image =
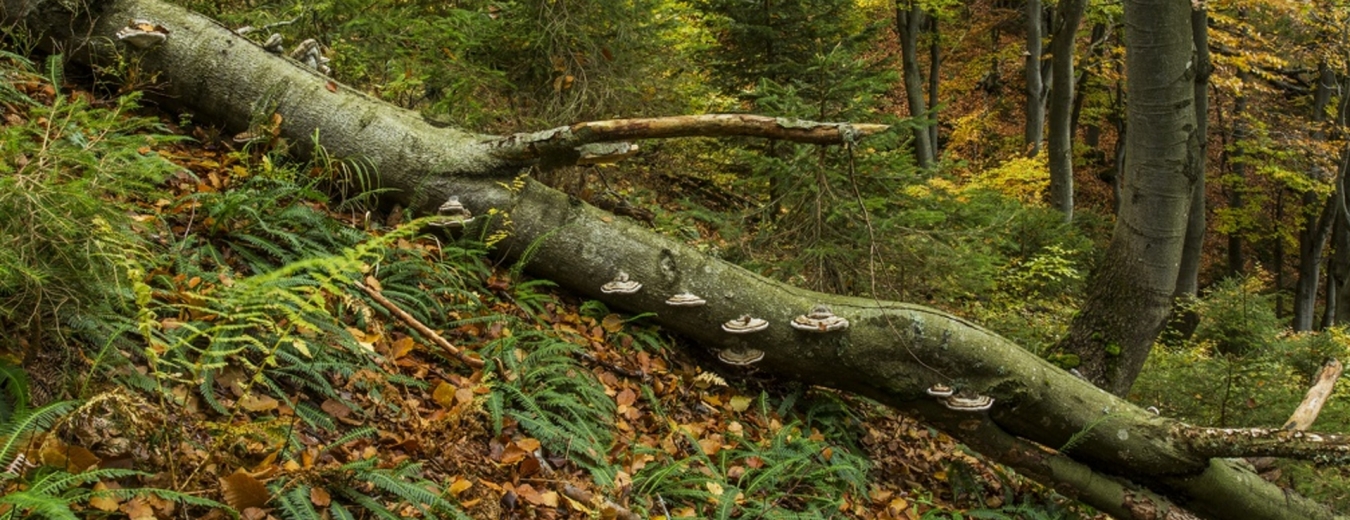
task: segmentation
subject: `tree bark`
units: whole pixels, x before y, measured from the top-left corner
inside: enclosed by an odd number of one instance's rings
[[[1073,139],[1072,113],[1075,94],[1074,67],[1076,37],[1086,4],[1085,0],[1060,0],[1055,28],[1051,43],[1052,61],[1052,87],[1050,92],[1048,156],[1050,175],[1050,191],[1051,205],[1062,213],[1066,222],[1072,221],[1074,208]]]
[[[932,168],[935,163],[935,144],[926,126],[929,117],[923,90],[923,79],[918,62],[918,35],[921,31],[926,15],[917,2],[902,0],[896,0],[896,32],[901,45],[902,63],[902,77],[911,118],[918,122],[925,122],[914,127],[913,131],[916,162],[922,168]]]
[[[1314,321],[1323,254],[1331,231],[1336,207],[1335,197],[1340,195],[1339,189],[1321,204],[1322,208],[1317,219],[1307,218],[1304,229],[1300,231],[1298,280],[1294,297],[1292,328],[1296,331],[1312,331]],[[1312,107],[1313,139],[1321,140],[1327,138],[1322,126],[1326,119],[1326,109],[1330,102],[1333,90],[1337,86],[1334,72],[1323,60],[1319,65],[1319,79],[1314,95],[1314,103]],[[1305,214],[1319,202],[1316,192],[1311,190],[1302,195]],[[1316,181],[1318,177],[1324,177],[1314,171],[1309,173]],[[1337,179],[1334,184],[1339,187],[1342,183]]]
[[[941,53],[940,45],[941,43],[940,20],[936,13],[928,14],[930,39],[929,49],[928,102],[927,106],[932,124],[928,127],[929,133],[930,150],[935,162],[940,155],[938,115],[939,106]]]
[[[133,51],[146,71],[158,74],[163,103],[185,108],[232,131],[245,130],[256,102],[265,98],[281,118],[280,132],[303,158],[315,154],[315,142],[333,157],[361,157],[396,201],[425,215],[454,195],[479,216],[493,209],[510,219],[480,217],[471,224],[508,232],[494,252],[580,295],[635,312],[656,312],[655,321],[709,349],[741,349],[751,344],[767,353],[760,364],[767,372],[866,396],[939,427],[986,454],[1121,518],[1156,518],[1176,511],[1169,498],[1208,518],[1335,518],[1330,509],[1283,490],[1230,463],[1210,459],[1218,454],[1272,452],[1282,441],[1299,450],[1341,453],[1340,439],[1295,444],[1266,431],[1250,442],[1230,432],[1198,429],[1146,412],[1061,370],[1012,343],[962,319],[923,306],[810,292],[764,278],[521,177],[533,165],[558,165],[581,153],[560,143],[581,145],[621,135],[586,133],[576,128],[635,128],[624,136],[672,135],[618,121],[502,138],[430,126],[414,113],[391,107],[266,51],[209,20],[157,0],[113,0],[87,3],[79,16],[70,14],[59,2],[3,1],[5,23],[25,22],[37,40],[61,47],[78,59],[106,65]],[[114,35],[129,19],[147,19],[171,29],[170,38],[156,48],[138,52],[115,42]],[[937,382],[995,398],[989,413],[952,412],[924,391]],[[822,333],[796,331],[785,323],[817,304],[827,304],[853,324],[845,331]],[[769,320],[772,325],[752,338],[724,333],[719,325],[744,313]],[[770,120],[774,124],[809,132],[833,130],[842,143],[866,134],[861,125],[818,125],[806,122]],[[640,292],[627,295],[605,294],[599,287],[621,269],[645,285]],[[665,298],[686,290],[708,299],[706,307],[667,307]],[[1158,185],[1143,183],[1127,187],[1133,196],[1151,200]],[[1175,79],[1181,70],[1165,59],[1160,70]],[[1137,116],[1159,108],[1145,95]],[[1139,211],[1125,205],[1122,221],[1134,223]],[[743,125],[743,134],[764,129],[756,123]],[[1140,78],[1141,88],[1157,84]]]
[[[1231,170],[1233,179],[1229,184],[1229,208],[1233,211],[1242,211],[1247,169],[1241,148],[1246,137],[1246,97],[1241,89],[1245,89],[1250,75],[1244,70],[1238,70],[1239,90],[1234,100],[1232,119],[1233,119],[1230,143],[1231,150],[1226,152],[1228,164]],[[1235,229],[1228,234],[1227,257],[1230,276],[1239,276],[1245,272],[1245,258],[1243,247],[1242,229]]]
[[[1080,372],[1094,383],[1117,395],[1126,395],[1147,358],[1152,345],[1171,312],[1193,191],[1201,172],[1194,171],[1195,161],[1191,155],[1198,149],[1194,105],[1194,76],[1189,2],[1182,0],[1134,0],[1126,2],[1125,25],[1127,90],[1131,95],[1127,107],[1128,127],[1148,129],[1127,133],[1122,203],[1107,255],[1095,273],[1083,308],[1058,348],[1080,358]]]
[[[1034,157],[1040,153],[1044,137],[1045,113],[1045,87],[1042,74],[1043,37],[1044,33],[1042,25],[1044,11],[1041,0],[1027,0],[1025,16],[1027,29],[1024,73],[1027,99],[1025,108],[1026,122],[1024,133],[1024,141],[1028,157]]]
[[[1208,82],[1212,69],[1208,46],[1208,15],[1204,3],[1196,3],[1191,13],[1192,36],[1194,41],[1196,71],[1193,85],[1195,104],[1196,132],[1196,149],[1191,152],[1192,170],[1196,175],[1191,194],[1191,200],[1185,238],[1174,296],[1178,298],[1193,297],[1198,293],[1199,274],[1202,258],[1204,237],[1206,229],[1206,173],[1208,130]],[[1188,316],[1183,324],[1190,330],[1181,330],[1188,338],[1199,318]]]

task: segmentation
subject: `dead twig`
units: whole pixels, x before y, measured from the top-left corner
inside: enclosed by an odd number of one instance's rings
[[[376,290],[359,282],[354,284],[401,321],[408,325],[425,337],[429,339],[443,350],[473,368],[480,368],[486,365],[483,360],[469,355],[453,345],[447,340],[408,313],[386,298]]]

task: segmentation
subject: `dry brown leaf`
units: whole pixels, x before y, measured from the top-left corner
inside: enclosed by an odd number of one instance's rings
[[[324,489],[320,487],[312,487],[310,490],[310,499],[312,504],[319,507],[327,507],[331,502],[331,495]]]
[[[120,505],[116,497],[106,494],[99,494],[98,492],[110,489],[104,482],[97,482],[93,488],[95,495],[90,498],[89,502],[90,506],[102,511],[108,512],[117,511]]]
[[[222,490],[226,503],[235,509],[242,511],[250,507],[263,508],[271,497],[265,486],[258,480],[241,469],[230,475],[220,479]]]
[[[515,441],[515,445],[528,452],[533,452],[539,449],[541,445],[540,441],[534,438],[524,438],[519,440]]]
[[[616,314],[609,314],[604,317],[601,324],[603,329],[611,333],[618,332],[622,329],[623,321],[621,317]]]
[[[333,399],[326,399],[321,405],[322,410],[335,418],[342,419],[346,418],[351,414],[351,410],[348,406],[341,402]]]
[[[127,515],[132,520],[157,520],[152,508],[138,497],[130,500],[120,506],[120,511]]]
[[[619,406],[631,406],[636,400],[636,395],[633,390],[626,388],[617,394],[616,401]]]

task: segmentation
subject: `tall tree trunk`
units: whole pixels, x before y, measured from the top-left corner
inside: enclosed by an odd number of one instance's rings
[[[926,15],[916,1],[896,0],[896,32],[901,44],[902,64],[902,74],[910,115],[914,120],[925,121],[928,117],[928,109],[924,100],[923,81],[917,57],[918,47],[918,35],[921,31]],[[924,126],[919,126],[913,130],[915,154],[918,165],[923,168],[931,168],[935,163],[934,145],[928,129]]]
[[[1171,311],[1193,191],[1200,175],[1191,154],[1198,149],[1195,122],[1190,2],[1183,0],[1126,0],[1125,5],[1126,79],[1130,97],[1127,109],[1129,128],[1148,128],[1127,133],[1122,205],[1105,259],[1092,276],[1088,297],[1058,349],[1077,355],[1081,363],[1079,369],[1090,381],[1117,395],[1126,395],[1147,358],[1153,343]]]
[[[1092,77],[1093,69],[1099,65],[1105,45],[1107,27],[1105,23],[1095,23],[1092,28],[1089,58],[1078,68],[1079,75],[1076,81],[1074,100],[1071,118],[1071,135],[1076,135],[1080,126],[1082,110],[1086,96],[1085,92]],[[1084,133],[1084,143],[1087,148],[1095,151],[1099,143],[1101,129],[1098,121],[1094,120],[1087,124],[1087,128]],[[1093,163],[1100,163],[1098,159]]]
[[[1062,213],[1066,222],[1072,221],[1074,206],[1072,111],[1074,100],[1074,65],[1076,36],[1085,8],[1085,0],[1060,0],[1051,44],[1052,60],[1052,88],[1050,92],[1049,123],[1050,130],[1048,142],[1051,204]]]
[[[1195,54],[1195,77],[1193,85],[1195,104],[1196,132],[1198,137],[1195,142],[1197,146],[1190,155],[1193,161],[1192,170],[1197,173],[1196,182],[1193,188],[1185,239],[1175,292],[1176,297],[1196,296],[1198,289],[1198,280],[1206,228],[1205,185],[1208,133],[1208,80],[1212,70],[1208,46],[1208,17],[1204,4],[1192,4],[1197,7],[1191,12],[1191,23]],[[1188,316],[1184,323],[1189,330],[1180,330],[1188,337],[1197,321]]]
[[[1226,151],[1227,161],[1232,176],[1228,186],[1229,197],[1228,204],[1231,211],[1243,211],[1243,193],[1246,188],[1247,166],[1241,150],[1247,135],[1245,117],[1247,103],[1244,91],[1250,75],[1244,70],[1238,70],[1239,88],[1234,100],[1231,137]],[[1243,249],[1243,229],[1234,229],[1229,233],[1227,243],[1227,257],[1230,276],[1239,276],[1245,272],[1245,257]]]
[[[929,48],[928,105],[930,116],[932,123],[929,127],[930,139],[930,149],[935,161],[939,155],[940,150],[938,134],[939,130],[938,119],[940,84],[940,73],[941,57],[940,53],[941,35],[939,26],[940,22],[938,17],[934,14],[929,14],[929,31],[930,35]]]
[[[1318,218],[1314,219],[1306,214],[1319,202],[1316,193],[1310,190],[1302,195],[1306,221],[1300,233],[1298,278],[1293,305],[1293,319],[1292,328],[1296,331],[1312,330],[1315,314],[1319,282],[1321,278],[1321,265],[1326,243],[1331,230],[1336,208],[1335,197],[1339,195],[1339,189],[1324,202]],[[1322,140],[1327,137],[1322,127],[1326,119],[1326,111],[1334,89],[1337,85],[1335,75],[1326,62],[1319,63],[1319,79],[1314,95],[1311,118],[1313,123],[1312,139]],[[1326,177],[1316,172],[1308,172],[1316,181]],[[1341,184],[1338,177],[1335,181],[1337,186]]]
[[[1044,11],[1041,0],[1027,0],[1025,15],[1027,29],[1024,73],[1025,79],[1026,98],[1024,141],[1028,157],[1034,157],[1040,153],[1044,137],[1045,111],[1045,87],[1042,74],[1043,36],[1043,21]]]

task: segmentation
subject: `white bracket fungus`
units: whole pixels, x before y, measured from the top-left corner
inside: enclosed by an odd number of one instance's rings
[[[746,366],[757,362],[763,359],[766,354],[762,351],[751,348],[739,348],[735,349],[726,349],[719,351],[718,358],[725,363],[737,366]]]
[[[728,333],[739,334],[751,333],[761,331],[767,328],[769,324],[766,320],[751,317],[750,315],[743,315],[738,318],[722,324],[722,329]]]
[[[471,212],[460,202],[458,196],[450,196],[447,201],[438,208],[438,218],[429,224],[438,227],[460,227],[472,221],[473,219]]]
[[[637,292],[641,289],[642,284],[636,281],[630,280],[629,275],[621,269],[613,280],[601,286],[602,293],[609,294],[632,294]]]
[[[278,33],[272,33],[263,45],[264,49],[268,52],[274,54],[282,54],[284,51],[284,43],[283,36]]]
[[[926,390],[927,394],[934,397],[949,397],[955,393],[951,387],[944,384],[939,383],[931,386]]]
[[[847,319],[834,315],[829,307],[825,305],[816,305],[808,314],[798,316],[791,321],[791,326],[798,330],[817,332],[828,332],[848,329],[849,323]]]
[[[666,304],[670,306],[681,307],[689,307],[702,306],[706,304],[706,300],[688,292],[684,292],[672,296],[666,300]]]
[[[331,73],[331,69],[326,65],[330,60],[323,55],[322,47],[316,40],[311,38],[303,41],[291,52],[289,56],[309,67],[317,70],[321,73],[327,75]]]
[[[994,402],[994,398],[982,395],[968,395],[964,394],[958,395],[953,395],[940,398],[940,402],[949,409],[957,411],[970,412],[977,412],[989,410],[992,406]]]
[[[115,34],[119,40],[139,49],[147,49],[163,43],[167,38],[169,31],[164,27],[152,21],[141,19],[132,19],[127,26],[122,28]]]

